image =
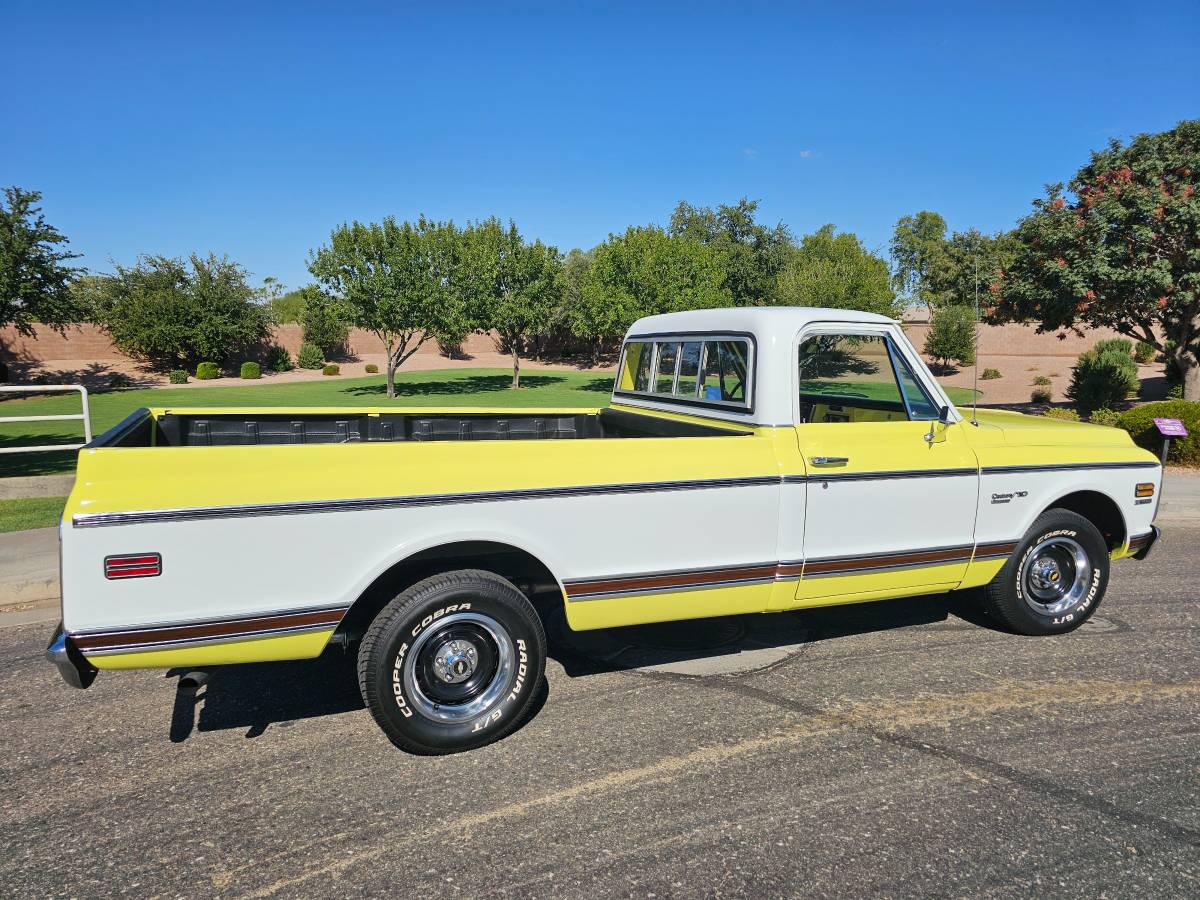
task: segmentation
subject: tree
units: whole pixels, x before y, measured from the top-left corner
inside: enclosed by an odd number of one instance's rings
[[[813,234],[805,236],[779,275],[775,293],[779,302],[787,305],[862,310],[896,318],[903,310],[891,285],[887,263],[867,250],[853,233],[834,234],[834,225],[825,225]]]
[[[270,315],[266,307],[257,301],[260,293],[249,286],[245,269],[227,257],[191,255],[188,261],[161,256],[143,256],[130,268],[118,266],[114,275],[91,280],[87,291],[93,316],[123,351],[166,368],[190,368],[201,360],[222,361],[266,338]]]
[[[46,222],[38,203],[42,194],[12,186],[4,189],[4,202],[0,204],[0,325],[13,324],[22,334],[33,334],[32,323],[39,322],[60,329],[79,318],[79,308],[70,287],[72,280],[84,270],[65,264],[80,255],[61,248],[69,242],[55,227]]]
[[[972,305],[977,291],[982,299],[999,271],[1004,269],[1015,250],[1015,242],[1011,234],[985,235],[975,229],[952,233],[948,238],[945,220],[936,212],[922,211],[913,216],[901,217],[894,229],[890,249],[894,266],[893,287],[911,304],[925,305],[930,311],[951,304]]]
[[[624,334],[636,319],[648,315],[689,309],[718,307],[731,304],[730,293],[724,282],[724,272],[717,254],[701,243],[670,234],[656,226],[630,227],[623,235],[612,235],[592,251],[592,261],[581,282],[581,303],[573,318],[576,334],[593,338],[616,337]]]
[[[280,296],[268,298],[266,302],[274,321],[278,324],[299,324],[303,314],[307,287],[286,292]]]
[[[548,330],[563,294],[564,282],[562,268],[557,249],[537,241],[527,244],[512,221],[506,228],[494,217],[467,228],[464,235],[466,267],[473,285],[471,294],[477,301],[479,327],[496,331],[511,354],[513,371],[511,388],[520,387],[520,352],[526,348],[531,338]]]
[[[1168,356],[1180,372],[1184,399],[1200,400],[1200,197],[1196,193],[1200,173],[1200,120],[1189,120],[1164,133],[1138,135],[1126,146],[1115,140],[1083,166],[1066,187],[1052,184],[1016,228],[1018,250],[1012,263],[993,287],[991,315],[994,321],[1033,320],[1041,331],[1078,327],[1078,323],[1111,329],[1136,340],[1145,341]]]
[[[923,349],[924,353],[946,368],[952,360],[962,366],[974,365],[975,359],[975,336],[976,322],[973,308],[962,305],[947,305],[933,310],[930,328]]]
[[[697,208],[682,200],[672,214],[670,228],[671,235],[702,244],[712,249],[720,261],[726,285],[735,304],[741,306],[761,306],[780,302],[776,292],[778,275],[785,265],[794,245],[791,234],[781,222],[771,229],[756,222],[755,216],[760,201],[741,198],[735,206],[721,205],[715,208]]]
[[[299,319],[303,329],[303,340],[319,348],[326,357],[333,356],[345,350],[349,328],[348,322],[349,314],[340,300],[325,293],[316,285],[308,285],[296,292],[301,296],[302,309]]]
[[[463,307],[460,276],[461,235],[452,223],[438,223],[420,217],[416,223],[399,223],[389,216],[380,223],[364,224],[356,221],[336,228],[331,234],[330,243],[311,253],[308,269],[327,291],[343,303],[350,323],[378,335],[387,355],[387,397],[395,398],[395,371],[427,341],[446,329]]]

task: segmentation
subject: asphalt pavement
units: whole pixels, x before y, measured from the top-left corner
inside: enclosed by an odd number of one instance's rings
[[[495,746],[451,757],[414,758],[391,747],[361,707],[350,657],[335,650],[319,661],[224,668],[196,694],[164,672],[103,673],[88,692],[68,689],[45,661],[46,623],[0,627],[0,894],[6,897],[133,896],[255,897],[436,896],[686,897],[701,896],[1196,896],[1200,889],[1200,617],[1197,610],[1200,526],[1176,522],[1147,562],[1121,561],[1097,617],[1077,632],[1058,638],[1020,638],[988,628],[966,597],[938,597],[573,636],[556,628],[542,707],[523,728]]]

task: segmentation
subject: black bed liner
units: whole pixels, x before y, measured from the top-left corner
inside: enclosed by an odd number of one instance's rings
[[[607,408],[594,413],[557,415],[536,412],[508,414],[438,413],[369,413],[352,410],[336,413],[257,413],[253,410],[216,414],[182,410],[165,413],[156,419],[143,408],[95,440],[91,447],[232,446],[415,441],[513,440],[547,440],[660,437],[735,436],[746,433],[716,425],[704,425]]]

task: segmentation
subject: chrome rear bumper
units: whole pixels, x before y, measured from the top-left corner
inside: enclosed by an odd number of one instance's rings
[[[57,668],[64,681],[70,686],[80,689],[88,688],[96,677],[97,669],[88,662],[64,631],[61,622],[56,628],[46,652],[47,657]]]

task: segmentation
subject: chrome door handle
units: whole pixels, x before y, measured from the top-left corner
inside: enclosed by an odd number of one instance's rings
[[[816,466],[842,465],[849,462],[849,457],[831,456],[816,456],[810,458],[810,462]]]

